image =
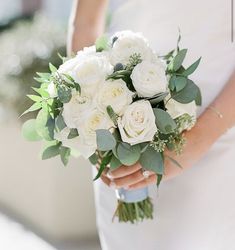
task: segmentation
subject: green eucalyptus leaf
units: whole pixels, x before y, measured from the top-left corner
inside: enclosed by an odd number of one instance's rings
[[[174,71],[177,71],[181,66],[184,60],[187,53],[187,49],[183,49],[181,50],[180,50],[174,58],[172,62],[171,61],[172,66],[171,67],[173,68],[170,68]]]
[[[37,93],[41,95],[41,97],[48,98],[49,98],[49,93],[45,90],[41,88],[36,88],[32,87],[33,90]]]
[[[42,101],[42,97],[37,95],[28,95],[26,96],[35,102],[39,102]]]
[[[153,147],[149,146],[146,150],[146,151],[141,154],[139,161],[142,166],[144,169],[152,171],[156,173],[157,174],[163,174],[164,168],[163,158],[161,153],[157,152]]]
[[[177,126],[173,118],[167,112],[163,110],[158,108],[154,108],[153,111],[156,118],[156,124],[158,128],[163,134],[167,134],[171,133],[175,130]]]
[[[66,126],[66,125],[63,118],[63,117],[61,113],[55,118],[55,128],[57,132],[59,132],[65,128]]]
[[[72,128],[72,130],[71,128],[69,134],[67,138],[70,139],[72,139],[78,136],[79,136],[78,130],[76,128]]]
[[[202,104],[202,97],[200,89],[198,87],[198,90],[197,95],[195,101],[196,105],[201,106]]]
[[[155,105],[160,102],[164,100],[169,93],[168,92],[164,92],[159,94],[158,94],[152,97],[146,98],[151,104],[151,105]]]
[[[35,127],[36,121],[35,119],[31,119],[27,121],[23,124],[22,129],[22,134],[25,139],[29,141],[38,141],[42,139],[38,134]]]
[[[60,154],[60,144],[55,144],[57,145],[51,145],[53,146],[46,147],[42,153],[42,160],[45,160],[56,156]]]
[[[110,118],[113,122],[115,126],[117,125],[117,121],[118,115],[116,114],[111,106],[112,105],[108,105],[106,109],[107,112]]]
[[[89,160],[92,165],[96,165],[98,162],[98,155],[95,153],[89,157]]]
[[[175,100],[181,103],[186,104],[191,102],[197,99],[199,89],[197,85],[192,81],[188,79],[187,84],[182,90],[178,92],[172,91],[171,92],[171,97]]]
[[[57,70],[57,68],[51,63],[49,63],[49,68],[51,72],[51,73],[55,73]]]
[[[186,69],[183,73],[184,76],[188,76],[192,74],[196,70],[200,63],[201,59],[201,56],[199,59]]]
[[[96,180],[100,177],[104,170],[110,162],[112,157],[112,153],[109,153],[105,156],[104,156],[102,160],[101,161],[101,162],[98,172],[96,176],[93,180],[95,181]]]
[[[102,151],[106,151],[111,150],[116,146],[116,141],[114,137],[109,130],[103,129],[98,129],[97,131],[96,129],[96,134],[97,146],[98,150]]]
[[[70,88],[66,86],[61,84],[62,85],[58,85],[58,96],[59,100],[63,103],[67,103],[71,100],[72,96],[72,92]]]
[[[37,102],[38,103],[35,103],[20,115],[20,117],[21,117],[26,114],[30,112],[32,112],[38,110],[42,108],[42,104]]]
[[[96,40],[95,44],[96,48],[97,53],[98,52],[100,52],[107,49],[108,47],[108,37],[105,35],[100,37]]]
[[[118,144],[117,151],[117,157],[123,165],[127,165],[127,166],[135,164],[139,159],[140,158],[141,150],[140,145],[135,145],[131,146],[130,144],[123,142],[122,142]]]
[[[120,162],[121,161],[114,156],[116,155],[113,155],[110,162],[110,170],[112,170],[116,169],[121,166],[124,165]]]
[[[54,131],[55,125],[54,121],[51,117],[48,112],[42,109],[43,110],[40,110],[38,114],[36,119],[36,123],[35,125],[37,133],[43,138],[48,141],[53,140],[54,135]]]
[[[51,75],[52,74],[48,73],[36,72],[37,75],[41,78],[45,80],[48,80],[49,82]]]
[[[157,174],[157,186],[158,188],[162,180],[163,175],[161,174]]]
[[[182,90],[187,84],[187,78],[182,76],[177,76],[175,82],[176,92],[178,92]]]
[[[71,149],[67,147],[63,146],[60,146],[60,150],[59,153],[60,151],[60,156],[61,160],[65,167],[68,163],[71,152]]]

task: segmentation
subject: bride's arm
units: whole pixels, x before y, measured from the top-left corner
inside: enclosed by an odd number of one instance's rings
[[[182,155],[176,156],[169,152],[168,153],[182,165],[184,169],[191,167],[195,163],[206,153],[217,139],[224,134],[227,130],[235,125],[235,100],[234,96],[235,92],[235,71],[227,83],[227,84],[217,98],[213,102],[204,112],[199,118],[195,127],[191,130],[185,133],[185,135],[187,142],[186,146]],[[110,173],[113,180],[111,185],[121,187],[139,188],[156,182],[156,177],[153,173],[147,180],[143,178],[139,164],[128,167],[122,167]],[[164,179],[170,179],[182,173],[182,169],[178,168],[171,162],[166,160],[165,165],[165,172]],[[108,184],[110,184],[110,178],[103,176],[103,180]]]
[[[104,31],[105,23],[105,17],[106,11],[108,4],[108,0],[74,0],[74,3],[70,19],[69,25],[69,29],[67,47],[67,52],[69,56],[73,52],[75,53],[84,47],[92,45],[95,41],[97,37],[101,35]]]

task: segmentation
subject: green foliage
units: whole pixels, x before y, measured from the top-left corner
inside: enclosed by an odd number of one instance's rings
[[[97,131],[96,129],[96,134],[97,146],[98,150],[102,151],[106,151],[111,150],[116,147],[116,141],[114,137],[109,130],[103,129],[98,129]]]
[[[155,149],[153,150],[156,150],[158,152],[164,152],[164,151],[166,147],[167,140],[163,139],[161,139],[158,135],[157,133],[154,137],[153,141],[152,142],[151,141],[149,145]]]
[[[71,128],[69,134],[67,138],[70,139],[72,139],[78,136],[79,136],[78,130],[76,128],[72,128],[72,130]]]
[[[153,107],[154,107],[159,103],[163,101],[169,93],[168,92],[165,92],[158,94],[152,97],[144,98],[146,99],[150,102]]]
[[[107,112],[110,118],[113,122],[116,127],[117,125],[117,123],[118,115],[116,114],[111,106],[112,105],[108,105],[106,109]]]
[[[163,158],[162,154],[156,151],[153,147],[149,146],[146,150],[146,151],[141,154],[139,161],[140,163],[144,169],[152,171],[156,173],[157,174],[163,174],[164,168]]]
[[[170,90],[174,91],[175,90],[177,92],[181,91],[187,84],[187,78],[183,76],[178,76],[174,75],[170,78],[169,85]]]
[[[89,160],[92,165],[96,165],[98,162],[98,156],[95,152],[93,155],[89,157]]]
[[[159,130],[164,134],[168,134],[173,132],[176,127],[176,123],[175,122],[172,118],[167,112],[163,110],[158,108],[154,108],[153,111],[156,118],[156,124]]]
[[[49,141],[52,140],[53,140],[54,135],[54,131],[55,125],[54,121],[51,117],[47,111],[42,109],[43,110],[40,110],[37,116],[36,121],[36,125],[35,123],[36,130],[39,135],[40,136],[44,139]]]
[[[46,160],[47,159],[52,158],[60,154],[60,145],[62,144],[58,143],[55,145],[50,145],[44,149],[44,151],[42,153],[42,160]]]
[[[98,52],[102,52],[103,50],[107,50],[108,48],[108,37],[105,35],[100,37],[96,40],[95,44],[96,48],[97,53]]]
[[[201,59],[201,56],[200,58],[186,69],[183,73],[184,76],[188,76],[192,74],[193,72],[194,74],[194,72],[198,67],[200,63]]]
[[[57,68],[51,63],[49,63],[49,68],[51,72],[51,73],[55,73],[57,70]]]
[[[95,178],[94,177],[94,181],[98,179],[100,177],[104,170],[110,162],[112,157],[112,153],[110,150],[106,155],[102,157],[101,163],[97,174]]]
[[[127,166],[135,164],[139,159],[140,158],[141,150],[140,145],[135,145],[131,146],[130,144],[123,142],[122,142],[118,144],[117,149],[117,157],[123,165],[127,165]]]
[[[62,161],[64,165],[65,167],[68,163],[70,154],[71,154],[71,149],[67,147],[62,146],[61,145],[59,149],[61,161]]]
[[[122,166],[122,164],[119,159],[116,158],[115,155],[113,155],[110,162],[110,170],[113,170],[118,168],[118,167]]]
[[[132,71],[134,67],[138,64],[142,62],[141,55],[138,53],[134,53],[134,54],[130,56],[128,64],[126,65],[126,69],[130,70],[131,71]]]
[[[57,86],[58,94],[58,96],[59,100],[63,103],[67,103],[71,100],[72,96],[72,92],[70,88],[65,85],[64,85],[61,84]]]
[[[62,131],[66,126],[66,125],[63,118],[62,114],[60,113],[55,119],[55,130],[58,132]]]
[[[157,174],[157,186],[158,188],[162,180],[163,176],[162,174]]]
[[[181,103],[186,104],[191,102],[197,99],[198,94],[200,91],[200,90],[196,84],[191,80],[188,79],[187,82],[186,86],[180,91],[179,92],[173,91],[171,91],[171,97],[175,100]]]
[[[183,49],[179,51],[176,55],[171,62],[168,67],[170,71],[175,71],[179,70],[179,69],[182,65],[183,62],[185,58],[187,53],[187,49]]]
[[[31,119],[29,120],[28,120],[23,124],[22,129],[22,134],[25,139],[29,141],[38,141],[42,139],[38,134],[35,127],[36,121],[35,119]]]

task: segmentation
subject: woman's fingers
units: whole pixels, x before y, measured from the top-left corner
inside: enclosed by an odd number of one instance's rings
[[[110,183],[110,186],[118,188],[125,187],[123,188],[127,188],[132,185],[140,182],[146,179],[143,174],[142,169],[141,169],[129,175],[119,178],[112,179]],[[151,172],[149,172],[149,176],[148,179],[151,175],[155,175],[155,173]]]
[[[157,180],[157,178],[155,174],[150,175],[148,178],[146,178],[143,180],[137,183],[133,184],[129,186],[128,190],[131,190],[145,187],[152,184],[155,184]]]
[[[100,177],[104,183],[108,186],[110,186],[110,179],[103,175],[100,176],[102,177]]]
[[[138,163],[135,164],[131,166],[122,166],[112,171],[109,171],[107,175],[110,179],[114,179],[119,178],[126,176],[131,175],[131,174],[136,172],[142,168],[140,164]]]

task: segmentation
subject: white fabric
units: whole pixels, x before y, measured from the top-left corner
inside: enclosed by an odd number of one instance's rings
[[[95,182],[95,189],[97,213],[97,221],[103,250],[205,250],[214,250],[235,249],[235,197],[234,193],[235,187],[235,127],[220,138],[202,160],[178,177],[162,184],[158,194],[155,187],[151,187],[150,193],[155,205],[155,220],[147,221],[138,225],[120,224],[116,221],[112,223],[111,218],[116,206],[115,192],[107,187],[100,181]],[[192,77],[201,88],[203,97],[203,105],[200,112],[213,100],[223,87],[235,67],[235,45],[231,43],[230,30],[230,1],[214,0],[179,0],[175,1],[169,0],[125,0],[114,12],[111,24],[110,33],[122,30],[130,29],[134,31],[142,32],[149,40],[154,49],[162,55],[175,47],[178,34],[178,26],[181,30],[182,36],[181,48],[189,48],[186,64],[194,62],[201,54],[202,60],[200,67]]]

